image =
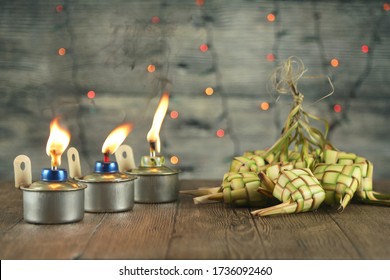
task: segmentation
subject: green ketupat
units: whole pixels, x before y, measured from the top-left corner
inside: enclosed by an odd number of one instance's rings
[[[353,197],[357,189],[361,184],[362,179],[361,168],[358,164],[345,165],[341,164],[317,164],[314,171],[314,175],[321,183],[321,185],[325,192],[326,196],[325,202],[330,205],[338,205],[341,211],[345,208]]]
[[[253,215],[263,216],[280,214],[304,212],[315,210],[324,202],[331,205],[337,205],[341,211],[352,201],[357,201],[365,203],[390,206],[390,195],[380,193],[373,191],[373,164],[366,159],[355,154],[339,151],[327,140],[328,126],[327,121],[310,114],[303,110],[303,94],[298,91],[297,82],[305,71],[303,64],[299,59],[289,58],[272,74],[273,87],[281,94],[291,93],[294,102],[285,122],[282,133],[272,146],[267,149],[251,151],[233,159],[228,173],[226,173],[220,187],[213,188],[208,191],[204,189],[188,192],[198,197],[194,198],[195,203],[204,203],[212,201],[221,201],[234,206],[249,206],[260,207],[273,206],[253,211]],[[324,133],[310,124],[310,121],[321,122],[325,127]]]
[[[291,165],[274,165],[268,168],[265,174],[262,173],[265,188],[260,188],[260,192],[265,193],[272,192],[273,196],[282,202],[281,204],[251,212],[253,215],[264,216],[280,214],[284,214],[304,212],[315,210],[321,205],[325,198],[325,192],[318,181],[314,176],[310,169],[306,168],[295,168]]]
[[[361,181],[357,188],[354,200],[364,203],[371,204],[375,204],[387,206],[390,206],[390,194],[384,194],[374,191],[373,190],[373,165],[370,161],[363,157],[357,155],[353,153],[348,153],[341,151],[332,150],[328,150],[324,150],[321,156],[323,162],[327,164],[354,165],[359,166],[361,171]]]
[[[258,192],[258,189],[262,184],[260,179],[257,173],[252,172],[248,172],[236,173],[229,172],[224,175],[223,181],[221,186],[217,192],[212,193],[196,197],[194,199],[195,204],[219,201],[234,206],[247,206],[262,207],[272,205],[276,203],[276,200],[271,196],[267,196],[263,194]]]

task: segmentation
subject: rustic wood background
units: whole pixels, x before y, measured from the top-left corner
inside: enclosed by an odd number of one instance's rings
[[[161,133],[163,154],[168,158],[173,154],[181,160],[176,167],[182,170],[181,178],[205,178],[220,179],[227,170],[232,157],[248,150],[265,148],[275,141],[292,100],[286,97],[277,102],[268,94],[266,86],[268,77],[276,65],[290,56],[296,56],[302,59],[308,71],[298,86],[305,95],[304,107],[310,112],[328,119],[332,125],[331,140],[340,149],[365,156],[375,164],[374,177],[378,179],[389,178],[388,163],[390,159],[388,119],[389,115],[390,49],[390,13],[382,1],[291,1],[155,0],[135,1],[113,0],[56,1],[0,0],[0,178],[5,181],[13,179],[12,160],[19,154],[26,154],[32,159],[34,179],[38,178],[41,167],[48,167],[50,160],[45,153],[50,120],[58,114],[72,133],[71,145],[81,150],[83,172],[90,172],[94,161],[100,159],[101,146],[109,132],[122,121],[133,121],[136,127],[125,142],[133,147],[137,160],[148,151],[146,137],[161,91],[169,91],[171,95],[169,110],[178,112],[179,116],[176,120],[167,116]],[[334,95],[314,105],[310,104],[330,92],[327,76],[332,79],[335,89]],[[270,102],[270,109],[266,111],[259,109],[260,102]],[[215,92],[211,97],[203,94],[206,87],[213,87]],[[225,129],[225,136],[219,139],[215,134],[218,129]],[[150,74],[146,69],[150,63],[156,65],[156,71]],[[331,58],[337,58],[340,64],[337,68],[330,65]],[[96,91],[95,99],[89,99],[86,93],[91,90]],[[332,109],[336,103],[343,107],[339,114]],[[207,44],[209,48],[206,52],[199,51],[200,44]],[[271,12],[277,17],[272,23],[266,19]],[[369,45],[369,53],[361,52],[361,45]],[[58,48],[66,48],[66,55],[58,55]],[[266,58],[271,53],[276,59],[272,62]],[[66,156],[62,165],[66,167]]]

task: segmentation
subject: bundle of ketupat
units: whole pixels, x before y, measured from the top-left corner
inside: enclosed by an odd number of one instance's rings
[[[323,203],[337,206],[340,211],[344,210],[351,200],[372,204],[390,206],[390,195],[373,192],[373,164],[366,159],[355,154],[337,150],[327,139],[328,127],[327,121],[305,112],[302,105],[303,95],[297,90],[297,81],[305,71],[302,62],[298,59],[291,57],[278,67],[272,76],[273,85],[279,93],[292,93],[294,103],[285,123],[281,136],[269,149],[246,152],[241,156],[235,157],[232,161],[229,172],[225,174],[221,186],[214,188],[206,188],[182,192],[196,196],[193,201],[197,204],[219,201],[234,206],[268,207],[252,211],[253,215],[263,216],[279,214],[305,212],[315,210]],[[310,121],[323,122],[325,129],[324,133],[310,124]]]

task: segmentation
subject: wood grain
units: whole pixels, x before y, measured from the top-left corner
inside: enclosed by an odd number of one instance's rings
[[[1,234],[0,239],[0,259],[77,259],[85,248],[95,229],[100,223],[104,214],[94,215],[86,214],[83,220],[78,223],[59,225],[40,225],[28,224],[22,220],[16,225],[6,232]]]
[[[96,230],[92,236],[85,251],[80,258],[85,259],[165,259],[170,237],[172,233],[175,213],[176,213],[176,203],[168,203],[166,204],[136,204],[133,210],[128,212],[106,214],[104,221]]]
[[[218,203],[203,205],[193,205],[192,198],[183,196],[179,203],[179,210],[176,219],[174,235],[170,245],[168,258],[174,259],[250,259],[265,258],[262,242],[257,233],[252,220],[247,209],[233,209],[226,207],[222,204]]]
[[[254,218],[256,222],[256,226],[264,242],[268,258],[273,259],[332,259],[336,258],[351,259],[355,259],[360,257],[354,245],[339,228],[324,209],[320,209],[316,212],[300,213],[299,214],[278,216],[263,218]]]
[[[356,204],[351,204],[341,214],[329,207],[321,207],[317,212],[312,212],[261,218],[252,217],[248,208],[231,208],[221,203],[202,205],[193,205],[192,196],[181,194],[177,202],[162,204],[135,204],[134,209],[128,212],[95,214],[87,212],[82,222],[63,225],[35,225],[26,223],[23,219],[21,193],[14,189],[11,183],[1,183],[0,188],[0,259],[180,259],[337,259],[390,259],[389,243],[390,239],[390,208]],[[218,180],[181,180],[181,189],[185,190],[218,185]],[[381,181],[376,184],[381,189],[388,185],[388,181]]]

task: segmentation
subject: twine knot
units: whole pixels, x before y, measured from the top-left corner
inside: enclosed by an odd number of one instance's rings
[[[294,94],[293,97],[294,101],[296,105],[299,105],[303,102],[304,96],[302,93],[297,93],[299,94]]]

